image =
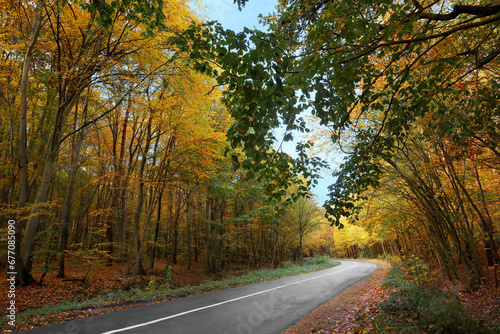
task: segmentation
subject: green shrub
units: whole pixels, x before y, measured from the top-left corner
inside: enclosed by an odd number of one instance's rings
[[[407,260],[403,261],[403,269],[408,279],[418,284],[422,284],[428,282],[430,277],[429,272],[429,267],[419,258],[415,256],[411,255]]]
[[[396,287],[401,285],[404,284],[405,280],[404,281],[405,275],[403,271],[400,266],[394,266],[391,270],[388,275],[383,281],[381,286],[384,287]]]
[[[371,257],[369,252],[365,250],[362,250],[360,253],[359,258],[363,259],[365,258],[369,258]]]
[[[307,266],[312,265],[327,265],[332,263],[332,261],[329,256],[324,255],[320,255],[322,256],[315,255],[315,256],[307,260],[306,264]]]
[[[378,259],[385,260],[391,263],[396,264],[401,264],[402,262],[400,257],[398,256],[393,255],[389,254],[379,254],[377,257]]]
[[[292,261],[282,261],[278,266],[278,268],[284,268],[289,267],[295,265]]]
[[[491,330],[484,327],[477,321],[472,318],[463,308],[456,295],[449,295],[439,290],[416,284],[413,282],[406,282],[399,286],[397,292],[379,305],[381,311],[373,321],[372,325],[377,328],[379,333],[459,333],[470,334],[495,333]]]

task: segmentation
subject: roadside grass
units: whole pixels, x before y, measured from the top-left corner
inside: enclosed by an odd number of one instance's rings
[[[117,290],[84,301],[69,301],[32,310],[24,311],[16,316],[16,329],[27,329],[57,323],[91,315],[96,315],[121,309],[126,306],[153,303],[175,299],[254,283],[262,282],[333,267],[340,264],[325,256],[319,256],[310,259],[301,265],[290,263],[283,265],[276,269],[258,269],[239,275],[231,275],[223,279],[214,281],[205,281],[198,285],[189,285],[171,289],[169,275],[161,278],[153,276],[146,282],[125,290]],[[0,323],[0,328],[5,328],[6,322],[3,318]]]
[[[379,312],[371,321],[371,327],[378,333],[465,333],[469,334],[500,333],[500,328],[488,328],[470,316],[462,306],[458,296],[454,293],[449,293],[428,284],[430,280],[426,266],[415,258],[411,258],[400,266],[396,264],[382,283],[382,287],[393,288],[394,292],[391,296],[379,304]]]

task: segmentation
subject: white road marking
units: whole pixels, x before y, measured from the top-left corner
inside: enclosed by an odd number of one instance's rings
[[[302,280],[273,288],[250,294],[225,301],[194,309],[165,317],[142,323],[131,326],[113,330],[102,333],[103,334],[112,334],[121,332],[137,328],[146,326],[163,321],[164,321],[202,310],[218,306],[236,301],[247,298],[264,293],[290,286],[302,283],[308,281],[339,273],[346,270],[353,268],[354,267],[349,267],[341,270],[326,274]],[[356,262],[352,262],[355,268]]]

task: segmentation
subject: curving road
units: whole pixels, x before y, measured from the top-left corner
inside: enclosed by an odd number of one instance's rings
[[[337,260],[341,265],[329,269],[225,290],[125,310],[40,328],[23,332],[33,334],[151,334],[165,333],[180,334],[185,333],[224,334],[237,334],[280,333],[287,329],[354,283],[368,276],[376,270],[377,265],[371,262],[363,261]]]

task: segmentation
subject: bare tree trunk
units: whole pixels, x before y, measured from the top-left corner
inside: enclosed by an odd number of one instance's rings
[[[158,199],[157,217],[154,236],[154,246],[153,244],[151,259],[149,268],[153,270],[155,261],[157,247],[156,245],[158,241],[159,229],[160,222],[161,216],[161,207],[163,192],[163,187],[160,191]]]
[[[135,214],[134,223],[134,240],[136,251],[136,263],[134,271],[134,279],[136,279],[138,274],[142,274],[144,270],[142,262],[141,246],[140,231],[140,223],[141,217],[144,201],[144,187],[145,183],[144,176],[145,167],[150,146],[151,142],[151,134],[152,118],[150,115],[147,126],[146,141],[144,148],[142,152],[143,157],[142,158],[138,176],[140,181],[139,182],[138,202]]]
[[[123,164],[125,152],[126,137],[128,124],[128,120],[132,103],[132,98],[133,97],[129,96],[129,100],[127,106],[122,128],[120,148],[120,153],[118,161],[118,168],[117,173],[115,179],[115,187],[113,197],[112,207],[116,210],[118,210],[118,201],[121,193],[124,192],[124,187],[122,187],[123,179],[123,175],[124,171]],[[118,261],[122,261],[123,255],[124,240],[123,236],[124,228],[124,219],[118,214],[114,214],[118,231],[117,242],[118,240]]]
[[[500,261],[494,237],[494,229],[491,216],[489,212],[483,190],[478,171],[477,166],[474,166],[474,175],[476,179],[476,187],[477,187],[480,199],[483,219],[481,219],[483,232],[488,236],[484,238],[484,240],[487,254],[488,266],[494,266],[496,262],[496,264],[500,264]]]
[[[207,197],[206,201],[205,210],[205,260],[206,272],[210,272],[211,263],[210,258],[211,254],[210,249],[211,249],[210,244],[210,233],[211,225],[209,211],[210,213],[210,204],[211,200]]]
[[[60,222],[60,232],[58,248],[59,254],[59,271],[57,275],[58,278],[65,278],[65,251],[67,247],[68,235],[68,227],[72,204],[72,201],[75,178],[78,168],[78,162],[82,141],[83,143],[83,130],[77,134],[73,135],[71,146],[71,162],[67,193],[63,205]],[[78,109],[76,106],[75,111],[73,130],[76,128],[78,113]],[[88,103],[85,104],[83,115],[84,120],[88,106]],[[74,136],[78,136],[76,143]]]
[[[42,20],[42,6],[38,2],[36,9],[35,19],[32,29],[32,38],[25,55],[22,72],[20,86],[20,97],[21,101],[20,112],[19,135],[19,171],[20,183],[18,209],[21,209],[26,204],[28,191],[27,170],[27,155],[26,151],[27,137],[27,122],[28,100],[27,102],[29,74],[34,49],[38,39],[41,29],[43,25]]]
[[[194,240],[193,239],[194,247],[194,261],[197,262],[198,260],[200,244],[200,240],[199,233],[201,233],[202,229],[201,225],[199,225],[200,221],[195,220],[195,227],[193,232],[193,236]],[[198,202],[195,196],[195,199],[193,203],[195,206],[195,210],[201,206]]]
[[[26,146],[27,148],[27,122],[28,100],[28,89],[29,73],[33,55],[33,52],[43,25],[42,20],[42,6],[38,3],[36,9],[35,19],[32,29],[32,37],[24,58],[20,86],[20,96],[21,102],[20,111],[19,134],[19,197],[17,209],[16,221],[20,221],[22,217],[21,211],[24,207],[28,199],[27,157]],[[21,236],[20,232],[21,228],[19,226],[16,230],[16,246],[15,250],[16,264],[16,271],[18,274],[16,277],[16,284],[28,285],[33,281],[30,273],[31,268],[26,268],[23,260],[21,244],[20,245]]]
[[[223,199],[221,201],[219,213],[219,219],[218,226],[219,224],[217,240],[218,242],[218,250],[219,252],[217,261],[216,271],[218,272],[222,270],[225,264],[224,262],[225,258],[224,253],[224,218],[226,206],[226,201],[227,200]]]
[[[113,253],[113,243],[116,239],[118,243],[118,261],[122,261],[123,257],[123,246],[124,219],[118,213],[118,208],[120,195],[123,191],[122,187],[124,170],[123,165],[125,150],[127,128],[128,126],[128,120],[132,104],[132,97],[129,95],[128,101],[123,121],[119,154],[118,160],[114,159],[115,162],[116,160],[115,173],[113,180],[113,192],[110,210],[106,224],[108,248],[108,253],[111,257]],[[117,228],[117,237],[113,238],[113,233],[114,223]],[[116,149],[114,143],[113,148],[113,153],[115,157]],[[111,258],[109,263],[111,263]]]
[[[278,221],[278,232],[273,246],[272,265],[273,267],[277,267],[278,263],[277,262],[277,250],[279,245],[281,234],[281,221]]]
[[[188,257],[188,270],[192,269],[191,268],[191,260],[192,262],[191,253],[191,238],[192,240],[191,233],[191,227],[190,206],[191,206],[189,193],[186,199],[186,215],[187,235]]]
[[[176,207],[174,218],[172,222],[173,230],[172,240],[171,251],[171,261],[173,264],[177,264],[178,251],[179,227],[179,222],[181,206],[181,191],[177,189],[177,209]]]

